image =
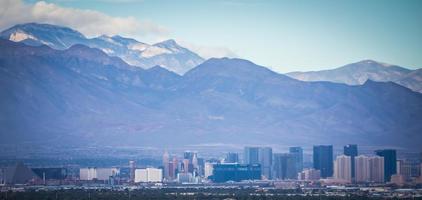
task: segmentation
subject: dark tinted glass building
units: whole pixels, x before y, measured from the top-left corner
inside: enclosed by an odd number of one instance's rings
[[[390,149],[386,149],[382,150],[377,150],[375,151],[376,155],[383,157],[384,157],[384,180],[388,182],[389,181],[391,180],[391,175],[396,174],[397,164],[396,154],[396,150]]]
[[[193,157],[195,153],[196,152],[189,151],[185,151],[184,154],[184,159],[188,159],[191,163],[193,158]]]
[[[273,168],[273,178],[276,179],[295,179],[297,178],[297,174],[296,163],[295,155],[290,153],[275,153],[274,155]]]
[[[228,152],[230,153],[227,153],[225,161],[227,163],[239,163],[239,158],[238,153]]]
[[[32,170],[36,175],[42,179],[44,179],[45,177],[46,180],[51,179],[58,180],[62,180],[66,178],[67,176],[67,170],[64,168],[32,168]]]
[[[214,182],[219,183],[223,182],[232,181],[238,182],[244,180],[259,180],[261,177],[261,166],[258,164],[231,164],[233,163],[227,164],[217,164],[213,165],[213,175],[209,178]]]
[[[324,178],[331,177],[333,174],[333,146],[331,145],[319,145],[313,147],[313,165],[315,169],[320,170],[321,174],[321,177]]]
[[[352,157],[351,158],[351,169],[352,179],[354,179],[355,175],[355,158],[358,154],[358,149],[356,144],[349,144],[345,146],[344,147],[344,155]]]
[[[259,147],[245,147],[244,150],[244,164],[259,164]]]
[[[272,158],[273,160],[272,148],[270,147],[261,147],[259,151],[259,163],[261,166],[261,174],[267,179],[271,179],[272,177],[271,170],[272,172]]]
[[[296,171],[297,173],[302,171],[303,169],[303,149],[300,147],[290,147],[289,149],[289,153],[293,155],[295,160],[296,166],[295,165]]]

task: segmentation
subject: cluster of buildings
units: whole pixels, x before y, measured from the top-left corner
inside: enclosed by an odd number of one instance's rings
[[[206,160],[199,158],[196,152],[186,151],[182,160],[178,160],[175,156],[171,158],[167,152],[163,155],[163,175],[165,181],[190,182],[198,182],[202,179],[218,183],[232,181],[237,182],[247,180],[287,180],[310,181],[323,181],[329,183],[386,183],[390,182],[398,184],[402,184],[416,179],[420,179],[422,166],[419,159],[413,159],[397,160],[396,150],[390,149],[376,150],[373,155],[358,155],[358,145],[351,144],[344,146],[342,155],[339,155],[334,158],[333,145],[319,145],[313,146],[312,167],[304,169],[303,150],[301,147],[290,147],[288,153],[273,153],[272,147],[245,147],[241,157],[239,153],[233,152],[227,153],[224,159],[214,159]]]
[[[112,184],[128,183],[132,184],[147,183],[179,183],[183,184],[240,182],[254,180],[267,181],[278,181],[282,180],[293,181],[305,181],[347,184],[394,183],[398,185],[418,181],[422,183],[421,170],[422,166],[420,158],[397,160],[396,150],[390,149],[376,150],[373,155],[359,155],[357,145],[345,145],[342,154],[335,157],[332,145],[315,145],[312,150],[312,165],[304,166],[304,155],[302,147],[290,147],[287,153],[274,153],[272,147],[244,147],[243,153],[233,152],[228,152],[224,157],[219,159],[199,157],[197,152],[191,151],[184,151],[183,156],[171,155],[166,151],[162,157],[162,165],[158,166],[138,167],[135,161],[129,161],[129,166],[121,167],[99,168],[93,167],[78,168],[77,177],[72,176],[73,181],[91,181]],[[46,184],[46,180],[70,180],[66,168],[28,168],[21,163],[13,167],[0,170],[0,184],[26,183],[29,181]]]

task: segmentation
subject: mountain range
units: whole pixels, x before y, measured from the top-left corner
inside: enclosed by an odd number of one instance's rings
[[[117,35],[111,37],[104,35],[93,38],[87,38],[78,31],[65,27],[48,24],[28,23],[26,24],[19,24],[5,30],[0,33],[0,38],[35,46],[46,45],[54,49],[63,50],[68,48],[76,44],[82,44],[91,47],[100,49],[110,56],[115,56],[119,57],[129,64],[147,69],[159,65],[171,71],[181,74],[196,66],[204,61],[199,55],[179,45],[173,40],[168,40],[158,43],[152,45],[140,42],[134,39],[122,37]]]
[[[181,75],[159,66],[145,69],[128,64],[118,57],[113,57],[98,49],[79,44],[61,50],[51,48],[46,45],[28,45],[24,43],[0,39],[0,114],[0,144],[22,144],[33,143],[69,145],[84,145],[88,144],[109,145],[130,145],[163,147],[199,144],[220,144],[299,145],[328,144],[340,145],[355,143],[368,146],[405,148],[421,150],[420,142],[422,138],[422,95],[407,88],[392,82],[376,82],[368,79],[361,85],[350,85],[328,82],[308,82],[297,80],[242,59],[216,58],[209,59]]]
[[[68,48],[76,44],[80,44],[101,50],[110,56],[115,56],[120,58],[130,65],[137,66],[146,69],[156,66],[160,66],[178,74],[182,75],[205,60],[190,50],[179,45],[175,41],[171,39],[151,45],[129,38],[122,37],[118,35],[112,36],[103,35],[95,38],[88,38],[78,31],[65,27],[49,24],[27,23],[25,24],[19,24],[5,30],[0,33],[0,38],[35,46],[46,45],[54,49],[63,50]],[[327,70],[303,72],[295,72],[287,73],[286,75],[293,78],[304,81],[326,81],[351,85],[362,85],[368,80],[380,82],[386,82],[391,81],[409,88],[417,92],[422,92],[422,69],[412,70],[402,67],[388,64],[371,60],[364,60],[359,62],[346,65],[338,68]]]
[[[347,65],[338,68],[327,70],[303,72],[295,72],[287,73],[286,75],[299,80],[306,81],[327,81],[339,83],[344,83],[350,85],[359,85],[364,84],[367,80],[371,80],[381,82],[387,82],[391,81],[409,88],[417,92],[422,92],[422,69],[411,70],[400,66],[383,63],[371,60],[365,60]]]

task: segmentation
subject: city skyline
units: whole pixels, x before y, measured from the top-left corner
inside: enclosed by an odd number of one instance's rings
[[[0,0],[0,200],[41,199],[87,199],[91,200],[132,199],[271,199],[311,200],[334,199],[348,200],[371,199],[413,199],[422,197],[422,55],[422,0],[198,0]]]

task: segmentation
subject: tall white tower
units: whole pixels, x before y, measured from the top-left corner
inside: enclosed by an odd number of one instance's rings
[[[336,160],[334,162],[334,177],[337,179],[345,180],[349,182],[351,182],[352,178],[351,167],[351,158],[350,156],[340,155],[341,156],[337,156]]]
[[[356,182],[360,183],[362,182],[366,182],[370,181],[370,172],[369,157],[362,155],[355,157],[355,178]]]
[[[383,183],[384,181],[384,158],[379,156],[373,156],[375,157],[371,157],[369,161],[370,169],[370,181],[379,183]]]

